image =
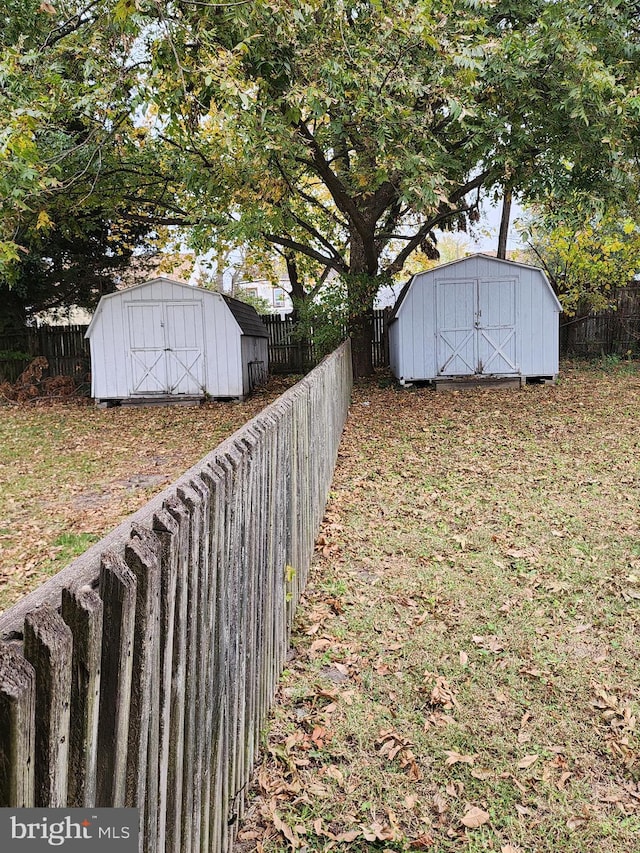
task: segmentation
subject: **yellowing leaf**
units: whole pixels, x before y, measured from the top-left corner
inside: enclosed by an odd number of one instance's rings
[[[50,228],[53,226],[53,222],[45,211],[41,210],[38,215],[36,226],[36,230],[41,230],[46,228]]]

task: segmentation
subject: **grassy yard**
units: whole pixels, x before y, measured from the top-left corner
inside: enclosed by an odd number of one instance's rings
[[[560,384],[513,391],[467,391],[451,394],[364,385],[356,389],[314,567],[292,639],[293,653],[283,678],[237,847],[239,851],[410,850],[528,853],[629,853],[640,849],[640,743],[638,737],[640,681],[640,368],[623,364],[611,370],[564,367]]]
[[[211,403],[198,407],[131,407],[96,409],[87,400],[62,403],[36,403],[0,406],[0,612],[60,569],[166,486],[281,393],[292,381],[277,379],[243,403]]]

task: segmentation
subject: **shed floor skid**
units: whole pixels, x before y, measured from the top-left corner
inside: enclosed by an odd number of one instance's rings
[[[454,391],[472,388],[495,389],[521,388],[524,383],[524,378],[519,377],[489,377],[485,378],[477,377],[466,377],[434,380],[434,387],[436,391]]]

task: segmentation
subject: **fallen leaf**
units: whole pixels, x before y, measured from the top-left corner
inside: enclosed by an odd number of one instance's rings
[[[313,642],[309,648],[309,654],[314,654],[318,652],[324,652],[328,648],[333,645],[333,641],[325,638],[321,638]]]
[[[463,667],[466,667],[468,663],[468,654],[464,651],[460,651],[459,656],[460,665]]]
[[[486,823],[490,820],[490,816],[488,813],[477,807],[471,807],[461,820],[462,824],[468,828],[476,828]]]
[[[561,774],[560,778],[556,781],[556,786],[559,790],[563,790],[566,783],[572,774],[566,771]]]
[[[433,837],[430,833],[425,833],[409,842],[410,849],[419,850],[426,850],[433,846],[435,842]]]
[[[254,840],[258,838],[260,834],[256,831],[252,830],[241,831],[238,835],[238,839],[244,841]]]
[[[447,757],[446,762],[445,761],[446,766],[451,766],[457,763],[473,764],[475,760],[476,755],[463,755],[455,751],[451,750],[444,750]]]
[[[440,815],[444,814],[449,808],[449,806],[445,798],[439,792],[433,795],[432,801],[435,811]]]
[[[362,834],[367,841],[374,841],[378,840],[385,841],[390,841],[395,840],[396,834],[394,830],[388,825],[384,825],[375,820],[370,826],[361,826]]]
[[[473,777],[481,781],[485,781],[493,777],[494,771],[488,768],[473,768],[470,772]]]
[[[348,830],[335,836],[335,840],[339,842],[345,842],[350,843],[357,839],[361,834],[361,830]]]
[[[292,828],[283,821],[275,810],[272,813],[272,820],[275,827],[289,842],[294,850],[300,846],[300,840],[299,838]]]
[[[526,769],[530,767],[538,760],[539,756],[538,754],[531,754],[522,758],[517,764],[518,769]]]
[[[334,765],[331,765],[325,769],[325,775],[326,775],[335,780],[340,784],[344,784],[344,777],[341,771]]]

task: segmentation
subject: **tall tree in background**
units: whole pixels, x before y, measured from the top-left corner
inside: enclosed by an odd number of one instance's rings
[[[582,185],[602,197],[624,190],[640,109],[637,93],[639,57],[633,5],[616,0],[428,0],[270,0],[218,5],[179,0],[103,0],[89,5],[73,26],[60,21],[60,8],[48,17],[50,29],[60,37],[51,49],[56,55],[73,44],[79,74],[71,100],[85,97],[84,108],[95,125],[95,149],[119,146],[118,161],[110,160],[110,176],[132,207],[131,219],[185,226],[196,246],[207,248],[217,242],[279,248],[304,293],[321,276],[335,270],[346,289],[356,374],[371,372],[371,310],[376,291],[420,248],[431,252],[435,226],[457,227],[475,216],[481,194],[511,191],[531,200]],[[42,169],[42,156],[31,158]]]

